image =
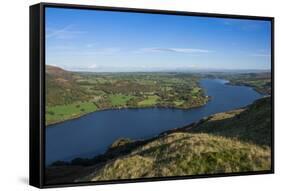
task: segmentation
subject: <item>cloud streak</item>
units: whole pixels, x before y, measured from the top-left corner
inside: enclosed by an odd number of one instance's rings
[[[142,51],[140,52],[154,52],[159,53],[164,52],[181,53],[189,54],[200,53],[208,53],[212,52],[212,51],[205,49],[186,48],[145,48],[140,50]]]
[[[65,39],[70,39],[76,37],[78,35],[84,34],[87,32],[85,31],[75,30],[73,29],[73,25],[68,25],[62,28],[56,29],[58,28],[47,28],[47,31],[46,38],[50,38]]]

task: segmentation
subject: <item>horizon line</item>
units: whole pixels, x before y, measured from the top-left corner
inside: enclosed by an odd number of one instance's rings
[[[203,68],[194,69],[196,68],[176,69],[157,69],[149,71],[145,70],[139,70],[121,71],[95,71],[91,70],[87,71],[86,69],[88,68],[80,68],[74,69],[66,68],[54,65],[50,65],[46,64],[44,65],[49,66],[60,68],[67,71],[72,72],[91,73],[135,73],[139,72],[143,73],[147,73],[160,72],[158,73],[165,72],[175,72],[179,73],[194,72],[229,72],[234,71],[232,72],[239,71],[245,71],[252,72],[256,71],[257,72],[261,72],[266,71],[271,72],[271,68],[267,69],[227,69],[228,68],[222,69],[213,68],[209,69]]]

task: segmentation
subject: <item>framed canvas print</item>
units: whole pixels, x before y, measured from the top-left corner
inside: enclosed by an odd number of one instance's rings
[[[42,188],[51,187],[164,180],[262,174],[274,173],[274,19],[270,17],[232,15],[139,9],[59,4],[41,3],[30,7],[30,185]]]

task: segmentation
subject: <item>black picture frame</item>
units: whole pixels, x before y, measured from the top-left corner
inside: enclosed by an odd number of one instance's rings
[[[35,5],[30,6],[30,135],[30,144],[29,179],[29,184],[36,187],[41,188],[63,187],[70,186],[96,185],[103,184],[127,183],[170,180],[219,177],[238,176],[247,175],[270,174],[274,173],[274,17],[267,17],[243,15],[220,14],[210,13],[185,12],[181,11],[146,9],[141,9],[117,7],[110,7],[98,6],[65,4],[47,3],[40,3]],[[193,16],[205,17],[222,18],[247,19],[252,20],[263,20],[271,22],[271,77],[272,85],[271,92],[272,100],[271,139],[271,169],[264,171],[229,173],[208,174],[202,175],[175,176],[173,177],[159,177],[122,180],[116,180],[93,182],[65,183],[51,185],[47,185],[44,180],[45,172],[45,90],[45,8],[50,7],[69,9],[77,9],[96,10],[122,12],[145,13],[170,15]]]

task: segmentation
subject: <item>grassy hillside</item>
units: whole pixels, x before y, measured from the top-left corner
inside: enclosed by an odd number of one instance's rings
[[[269,148],[262,148],[252,144],[244,143],[238,141],[216,136],[205,134],[196,134],[179,132],[175,132],[132,150],[129,154],[113,160],[109,162],[103,167],[97,171],[83,178],[77,180],[80,181],[88,181],[118,179],[124,179],[146,177],[177,176],[200,174],[206,174],[228,172],[237,172],[261,170],[265,170],[270,169],[270,152]]]
[[[74,74],[57,67],[47,65],[46,68],[46,102],[47,106],[51,106],[62,105],[70,104],[76,101],[79,101],[87,99],[87,96],[85,91],[76,83],[76,79]]]
[[[246,109],[240,109],[228,112],[215,114],[207,119],[203,120],[201,124],[194,127],[188,132],[199,133],[206,133],[221,136],[232,138],[232,139],[237,138],[237,139],[253,143],[258,145],[262,145],[271,146],[271,97],[267,97],[256,101],[255,103],[251,105]]]
[[[239,85],[246,85],[254,88],[261,93],[266,94],[270,94],[271,90],[271,77],[270,73],[227,74],[225,73],[197,74],[181,73],[93,73],[70,72],[54,66],[46,65],[46,123],[47,125],[79,117],[83,115],[94,111],[106,109],[123,108],[165,107],[172,107],[176,108],[187,109],[201,106],[207,103],[210,98],[205,95],[204,91],[200,86],[198,81],[202,78],[222,78],[230,80],[230,84]]]
[[[46,66],[46,103],[47,107],[46,116],[46,124],[48,125],[53,123],[60,122],[78,117],[84,114],[98,110],[120,108],[132,108],[155,107],[165,107],[190,108],[204,105],[208,100],[204,93],[203,89],[199,87],[199,78],[191,74],[165,73],[97,73],[86,73],[70,72],[54,66]]]
[[[271,166],[271,151],[270,147],[271,133],[271,116],[270,103],[272,98],[268,97],[259,100],[250,106],[246,108],[218,114],[208,117],[188,126],[164,132],[153,138],[146,140],[136,140],[122,139],[115,141],[105,154],[91,159],[84,159],[78,158],[69,163],[65,162],[58,162],[52,166],[47,168],[47,182],[52,183],[56,183],[62,181],[71,182],[134,178],[189,175],[198,174],[204,174],[253,171],[266,170],[270,170]]]
[[[205,75],[203,75],[203,77],[214,78],[221,78],[229,80],[231,85],[241,85],[248,86],[253,88],[258,92],[265,95],[270,95],[271,93],[271,85],[272,87],[271,80],[271,72],[259,72],[255,73],[213,73]]]
[[[262,94],[266,94],[270,95],[271,93],[271,74],[270,72],[267,72],[263,73],[254,73],[244,74],[229,76],[227,77],[230,81],[231,84],[236,85],[244,85],[252,87],[257,91],[261,93]]]
[[[89,101],[89,96],[86,91],[77,84],[77,80],[78,76],[73,73],[69,72],[57,67],[47,65],[46,68],[46,123],[47,125],[58,122],[77,117],[83,114],[91,112],[96,110],[97,108],[95,104]]]

